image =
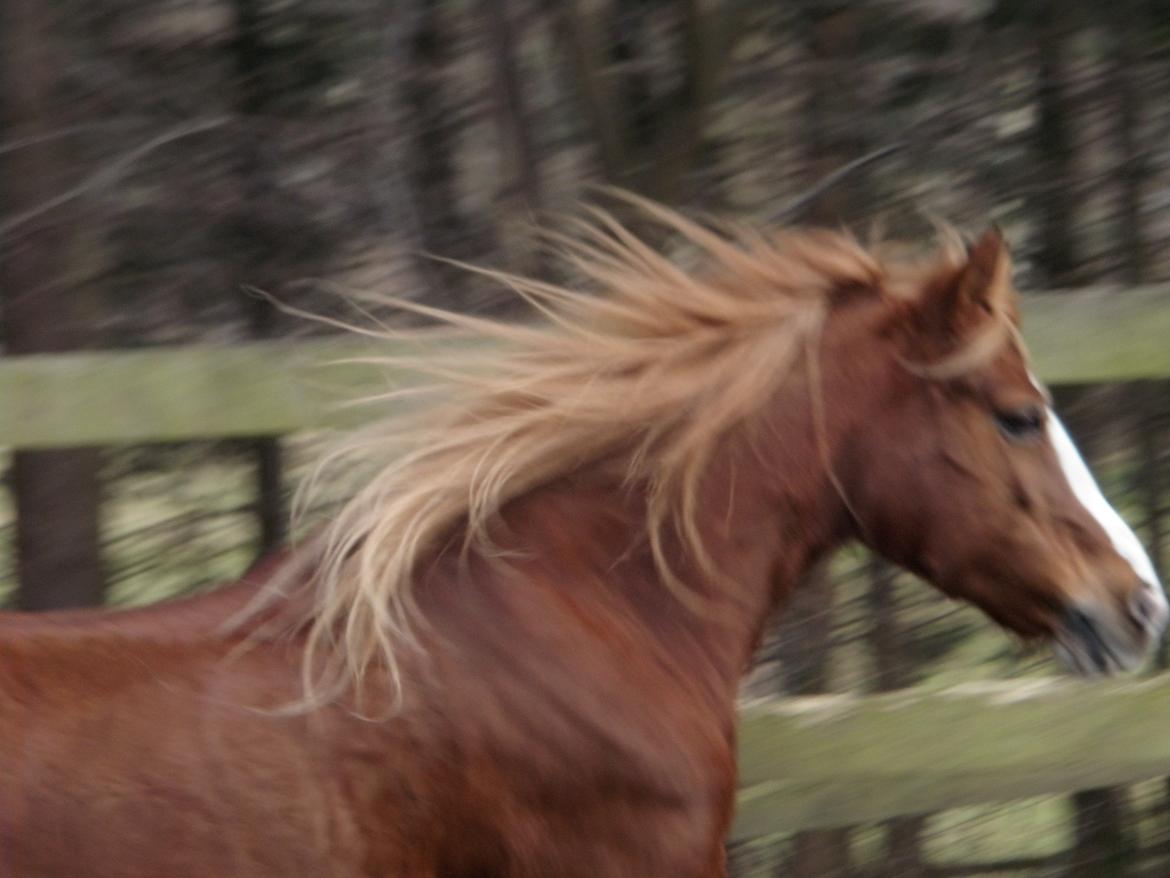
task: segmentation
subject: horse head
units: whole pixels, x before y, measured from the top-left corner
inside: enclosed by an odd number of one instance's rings
[[[1078,673],[1093,675],[1131,669],[1140,663],[1167,625],[1167,601],[1152,565],[1136,536],[1104,497],[1051,406],[1049,395],[1032,373],[1018,329],[1019,315],[1008,249],[998,231],[990,231],[960,255],[954,254],[920,275],[911,288],[882,287],[855,306],[840,304],[826,327],[824,360],[847,364],[828,371],[840,384],[825,396],[853,416],[836,442],[832,466],[859,537],[875,551],[923,576],[946,594],[971,602],[1003,626],[1027,638],[1052,640],[1059,655]],[[864,325],[867,339],[853,336]],[[850,350],[831,351],[835,343]]]

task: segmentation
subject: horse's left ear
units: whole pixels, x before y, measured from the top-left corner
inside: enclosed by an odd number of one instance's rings
[[[993,315],[1004,314],[1015,320],[1017,312],[1016,295],[1011,281],[1012,267],[1009,248],[1000,230],[992,226],[967,248],[965,258],[936,277],[923,292],[915,307],[919,328],[952,337],[964,335]]]
[[[1010,249],[1000,229],[993,225],[968,247],[966,263],[961,270],[956,294],[962,301],[956,304],[974,305],[989,313],[1014,311],[1015,294],[1012,282],[1012,263]]]

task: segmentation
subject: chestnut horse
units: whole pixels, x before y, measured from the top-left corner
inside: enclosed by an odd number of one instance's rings
[[[460,336],[490,339],[438,359],[409,361],[433,376],[427,402],[352,440],[347,458],[369,461],[360,489],[316,538],[244,583],[175,604],[125,612],[84,611],[0,619],[0,874],[25,878],[177,878],[181,876],[471,878],[727,875],[722,844],[734,807],[737,686],[770,613],[820,558],[853,537],[1027,639],[1049,639],[1077,672],[1100,675],[1137,666],[1163,629],[1168,605],[1137,539],[1104,500],[1031,373],[1019,335],[1008,253],[998,232],[915,259],[825,232],[713,233],[659,207],[642,205],[704,263],[686,271],[608,218],[559,243],[590,294],[504,276],[541,314],[525,324],[434,313]]]

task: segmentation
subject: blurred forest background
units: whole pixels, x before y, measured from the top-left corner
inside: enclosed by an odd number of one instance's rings
[[[998,221],[1012,241],[1025,290],[1170,282],[1170,7],[1162,0],[549,0],[0,0],[0,334],[5,355],[198,343],[219,345],[323,333],[323,327],[284,315],[249,288],[319,313],[348,314],[337,289],[374,289],[474,312],[516,307],[507,294],[425,253],[536,274],[555,273],[529,231],[588,199],[595,184],[616,184],[684,208],[757,221],[880,227],[899,237],[927,236],[936,218],[970,229]],[[157,600],[229,579],[285,536],[288,491],[313,441],[275,438],[166,446],[15,452],[5,457],[0,594],[24,609]],[[1170,787],[1160,784],[897,820],[888,825],[763,839],[732,851],[740,876],[1170,875]],[[751,693],[868,691],[1057,672],[1043,657],[1025,656],[980,618],[861,555],[842,555],[819,589],[807,589],[766,644]],[[1106,489],[1162,557],[1161,490],[1170,406],[1160,385],[1060,389],[1071,425],[1106,477]]]

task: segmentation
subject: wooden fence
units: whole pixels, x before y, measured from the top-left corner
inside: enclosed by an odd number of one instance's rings
[[[1091,684],[1072,679],[989,682],[930,692],[908,690],[881,696],[834,695],[767,701],[744,706],[740,733],[741,797],[734,837],[746,839],[783,831],[840,827],[969,805],[1000,802],[1170,776],[1170,673],[1151,678]]]
[[[107,352],[0,358],[0,447],[55,447],[176,441],[231,436],[273,435],[358,421],[362,413],[338,404],[356,393],[373,392],[410,378],[355,363],[351,359],[390,351],[361,342],[320,341],[255,343],[224,347],[153,348],[130,352]],[[1092,383],[1170,377],[1170,287],[1144,287],[1119,291],[1108,289],[1030,295],[1024,301],[1025,330],[1040,377],[1051,383]]]
[[[1070,681],[1015,682],[932,692],[910,691],[875,697],[831,696],[745,705],[741,735],[742,795],[734,836],[742,839],[784,831],[842,826],[955,807],[1170,776],[1170,676],[1146,680],[1092,685]],[[360,342],[319,341],[0,358],[0,446],[40,448],[177,441],[232,436],[272,435],[356,422],[363,414],[338,402],[409,379],[353,361],[372,353],[388,353]],[[1039,375],[1051,384],[1127,381],[1170,377],[1170,287],[1036,294],[1025,298],[1025,330]]]

